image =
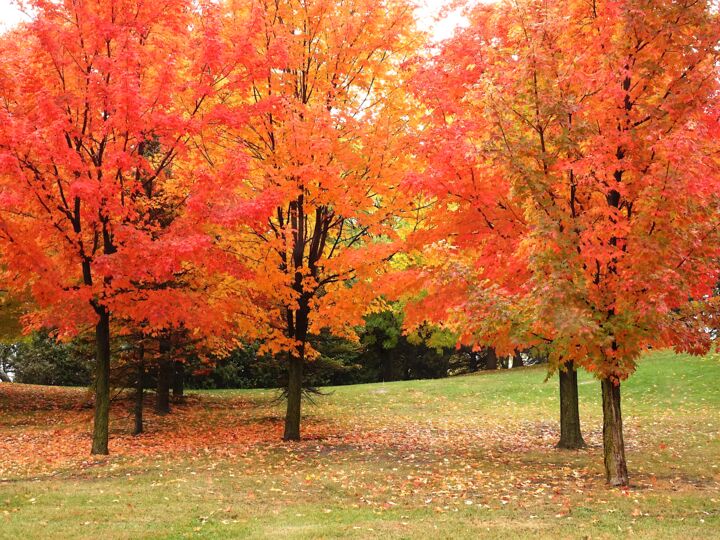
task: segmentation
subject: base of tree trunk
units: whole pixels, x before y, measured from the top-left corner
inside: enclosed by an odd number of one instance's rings
[[[172,344],[169,335],[159,338],[159,350],[160,358],[158,364],[156,395],[155,410],[158,415],[165,415],[170,413],[170,391],[174,370],[173,362],[170,359],[172,348]]]
[[[169,360],[164,359],[159,362],[156,398],[156,413],[160,415],[165,415],[170,413],[170,392],[171,380],[173,373],[173,366]]]
[[[303,361],[298,358],[290,358],[289,362],[288,371],[287,407],[283,440],[290,441],[296,441],[300,440],[301,403],[302,399]]]
[[[172,383],[172,388],[173,398],[180,400],[184,397],[184,385],[185,367],[183,362],[179,361],[174,361],[174,369]]]
[[[627,486],[629,482],[625,455],[621,409],[620,383],[616,384],[611,379],[603,379],[601,383],[603,410],[603,434],[604,460],[607,483],[612,486]]]
[[[110,365],[110,320],[109,313],[103,309],[100,314],[100,319],[96,325],[96,363],[94,419],[91,453],[98,455],[105,455],[109,454],[108,444],[109,440],[109,425],[110,391],[109,379]]]
[[[144,365],[141,360],[138,365],[137,379],[136,384],[135,395],[134,418],[134,426],[133,435],[139,435],[144,431],[143,420],[144,392]]]
[[[556,446],[557,448],[566,449],[579,449],[586,446],[581,431],[579,411],[577,372],[573,362],[567,362],[559,372],[560,414],[560,439]]]

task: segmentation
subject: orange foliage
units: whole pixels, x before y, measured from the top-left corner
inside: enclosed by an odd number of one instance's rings
[[[380,5],[374,0],[314,0],[306,2],[230,2],[222,33],[232,36],[253,24],[252,48],[264,69],[230,71],[228,85],[219,96],[202,140],[207,172],[212,181],[228,186],[213,203],[218,245],[254,272],[256,336],[265,340],[267,350],[311,358],[315,353],[307,344],[307,336],[324,328],[352,338],[352,326],[359,324],[376,296],[372,279],[384,271],[387,258],[398,248],[394,247],[396,218],[407,206],[406,196],[396,188],[409,165],[405,128],[410,121],[403,90],[404,63],[419,45],[409,1],[393,0]],[[246,216],[262,218],[249,223]]]
[[[429,109],[422,143],[428,167],[411,185],[437,202],[427,217],[427,228],[414,238],[426,251],[416,273],[428,294],[413,311],[415,319],[436,318],[458,327],[467,341],[498,343],[501,348],[535,345],[548,348],[556,365],[571,359],[604,377],[623,379],[633,371],[635,358],[649,345],[706,349],[710,341],[687,298],[700,299],[710,293],[717,280],[719,190],[716,48],[720,31],[717,15],[703,2],[593,2],[552,3],[533,1],[477,6],[467,11],[471,24],[446,43],[416,80],[416,91]]]

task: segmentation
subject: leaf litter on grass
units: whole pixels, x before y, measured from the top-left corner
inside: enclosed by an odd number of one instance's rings
[[[301,443],[281,443],[282,419],[275,404],[246,395],[190,394],[182,402],[174,403],[171,415],[155,416],[148,394],[145,433],[132,437],[132,402],[128,396],[113,403],[110,457],[89,457],[92,411],[84,406],[87,392],[70,389],[49,389],[20,385],[1,385],[0,409],[5,417],[0,425],[0,479],[7,481],[54,476],[106,476],[156,470],[162,475],[153,485],[167,486],[202,477],[212,486],[217,481],[240,485],[247,498],[279,505],[293,505],[302,497],[381,512],[424,507],[434,512],[523,510],[533,514],[543,507],[559,519],[571,516],[575,508],[591,504],[613,506],[613,500],[627,494],[605,490],[601,462],[601,429],[584,429],[589,448],[576,452],[563,452],[553,448],[558,436],[556,424],[544,418],[535,419],[461,414],[441,411],[426,417],[376,407],[373,415],[340,412],[333,400],[308,410]],[[638,470],[634,477],[633,496],[640,500],[660,490],[704,490],[712,497],[718,497],[718,477],[709,477],[699,486],[697,477],[665,477]],[[657,451],[657,441],[646,430],[651,428],[630,420],[626,434],[630,451]]]

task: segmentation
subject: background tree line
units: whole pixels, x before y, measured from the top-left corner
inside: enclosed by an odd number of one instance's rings
[[[455,348],[455,336],[437,327],[404,334],[402,330],[402,313],[395,311],[384,311],[366,316],[366,324],[357,330],[359,340],[353,341],[327,333],[311,336],[311,343],[321,354],[307,366],[306,386],[315,387],[435,378],[542,363],[547,361],[531,350],[519,352],[512,357],[498,357],[494,350],[488,347],[475,351],[468,347]],[[68,386],[92,386],[94,382],[92,342],[79,337],[67,342],[58,341],[49,331],[43,330],[23,338],[16,336],[14,340],[0,344],[0,370],[15,382],[30,384]],[[202,361],[197,350],[175,351],[170,359],[172,366],[169,391],[178,386],[196,389],[263,388],[284,388],[287,384],[286,365],[283,358],[259,352],[259,344],[248,344],[237,348],[226,355]],[[126,354],[125,361],[111,368],[111,381],[118,388],[134,388],[137,384],[137,359],[128,359]],[[143,389],[156,390],[163,376],[162,360],[146,362],[143,371]],[[128,343],[119,347],[130,350]]]

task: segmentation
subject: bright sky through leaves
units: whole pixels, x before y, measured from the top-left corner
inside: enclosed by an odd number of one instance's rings
[[[446,0],[423,0],[419,3],[423,6],[418,9],[417,14],[421,27],[430,31],[434,39],[439,40],[449,37],[457,26],[463,22],[463,17],[456,12],[438,21],[435,18],[444,5],[448,3]],[[22,21],[27,19],[27,15],[18,7],[17,3],[11,0],[0,0],[0,32],[7,29]]]
[[[8,0],[0,0],[0,31],[1,31],[13,26],[19,22],[26,18],[26,17],[21,11],[15,3]]]

